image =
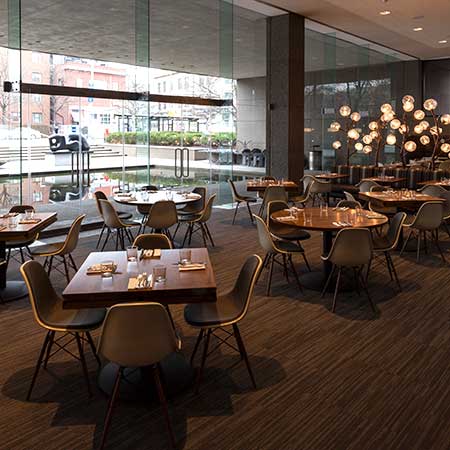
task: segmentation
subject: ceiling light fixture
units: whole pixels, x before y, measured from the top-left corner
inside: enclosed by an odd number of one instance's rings
[[[391,13],[391,11],[387,10],[382,10],[384,11],[380,11],[379,14],[383,16],[390,15]]]
[[[413,28],[413,31],[416,32],[423,31],[423,27],[417,27]]]

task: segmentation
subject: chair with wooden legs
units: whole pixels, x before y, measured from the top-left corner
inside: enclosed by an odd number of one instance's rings
[[[304,253],[304,249],[296,243],[288,241],[274,240],[265,222],[261,217],[254,215],[256,222],[259,242],[265,253],[264,263],[264,267],[267,267],[269,272],[267,282],[266,295],[270,297],[270,293],[274,264],[276,263],[282,266],[286,279],[289,283],[289,277],[288,272],[291,271],[295,278],[300,291],[303,291],[299,278],[292,260],[292,254],[299,253]],[[282,257],[282,262],[278,261],[277,257]]]
[[[161,380],[160,371],[160,363],[166,356],[181,349],[181,343],[177,338],[165,308],[160,303],[140,303],[117,304],[111,307],[107,313],[99,343],[98,351],[103,357],[119,366],[112,394],[110,398],[105,420],[100,449],[104,449],[114,407],[118,396],[120,384],[123,377],[125,368],[137,368],[146,367],[150,369],[156,386],[170,441],[171,447],[175,448],[175,439],[170,420],[167,402]]]
[[[6,261],[9,265],[10,258],[13,256],[12,252],[17,250],[20,254],[21,262],[22,263],[26,262],[25,257],[24,250],[26,250],[30,259],[34,259],[31,253],[30,246],[38,239],[39,233],[38,233],[26,241],[12,241],[6,242],[7,256]],[[24,214],[28,210],[35,211],[34,207],[30,205],[15,205],[10,208],[9,213],[13,213]]]
[[[234,183],[231,179],[227,179],[230,186],[233,200],[234,203],[236,203],[236,207],[234,213],[232,224],[234,224],[238,209],[241,203],[245,203],[252,223],[253,223],[253,218],[252,213],[250,207],[250,203],[256,203],[257,199],[255,197],[243,195],[238,192],[236,187]]]
[[[213,204],[217,194],[213,194],[208,200],[205,207],[201,213],[197,215],[189,216],[184,217],[182,221],[188,225],[183,241],[182,246],[183,248],[187,239],[190,246],[193,234],[197,232],[201,232],[203,240],[204,246],[207,247],[209,241],[214,248],[215,245],[208,227],[207,223],[211,217]]]
[[[199,329],[199,334],[191,358],[191,365],[202,340],[204,340],[202,356],[195,387],[195,392],[198,393],[200,384],[208,353],[211,336],[215,336],[219,340],[219,344],[214,350],[225,344],[239,352],[247,367],[253,387],[256,389],[256,383],[239,329],[238,323],[246,316],[253,293],[254,287],[262,268],[262,259],[256,255],[248,257],[241,269],[234,286],[230,291],[218,296],[216,303],[200,303],[190,304],[185,307],[184,316],[187,323],[193,327]],[[227,341],[234,336],[237,344],[237,348]],[[216,333],[220,330],[226,335],[224,337]],[[232,326],[232,332],[224,328]]]
[[[142,234],[137,236],[133,242],[133,246],[137,247],[144,250],[163,249],[172,249],[173,247],[172,243],[166,235],[158,233],[149,233],[147,234]]]
[[[266,223],[272,236],[279,240],[291,241],[296,242],[299,247],[302,247],[300,242],[310,239],[311,237],[310,233],[295,226],[290,225],[286,223],[281,223],[271,218],[271,215],[275,212],[288,209],[287,203],[280,201],[272,201],[268,204],[267,211],[267,218]],[[303,250],[302,256],[309,271],[312,271],[305,253]]]
[[[125,239],[128,239],[131,245],[134,239],[130,228],[141,225],[137,222],[133,221],[123,220],[118,216],[117,212],[111,202],[107,200],[99,200],[107,232],[101,251],[103,251],[112,233],[116,232],[115,247],[116,252],[120,248],[125,251]]]
[[[265,190],[261,206],[260,207],[258,215],[259,216],[264,218],[267,212],[267,208],[268,204],[272,201],[282,201],[286,203],[288,202],[288,196],[286,191],[283,186],[268,186]]]
[[[94,194],[96,202],[97,209],[99,213],[103,220],[103,214],[101,210],[101,206],[99,200],[108,200],[108,199],[106,195],[103,191],[95,191]],[[132,213],[125,211],[117,211],[118,216],[123,220],[128,220],[132,218]],[[96,248],[98,248],[101,242],[104,232],[107,227],[106,226],[104,222],[96,245]]]
[[[360,285],[365,292],[372,310],[376,313],[376,309],[368,292],[367,283],[368,273],[364,276],[363,271],[365,267],[369,267],[372,260],[372,237],[369,229],[365,228],[346,228],[339,231],[336,236],[329,254],[325,256],[321,256],[322,260],[332,263],[332,269],[323,289],[322,294],[322,299],[337,271],[337,276],[332,307],[332,312],[335,312],[337,300],[342,274],[344,269],[350,269],[353,271],[355,286],[358,294]]]
[[[443,202],[435,201],[431,201],[422,204],[411,223],[406,223],[402,226],[410,231],[399,255],[402,255],[409,241],[413,234],[416,234],[417,240],[416,259],[418,263],[420,260],[420,250],[422,242],[422,237],[426,252],[428,251],[427,244],[427,233],[430,234],[433,242],[440,254],[444,265],[447,262],[439,243],[439,229],[442,223],[443,213]]]
[[[72,267],[75,272],[78,270],[72,255],[72,253],[77,246],[82,222],[86,215],[84,214],[79,216],[74,220],[64,241],[48,244],[41,245],[31,250],[31,255],[34,256],[45,257],[44,266],[47,270],[49,277],[53,268],[61,273],[65,275],[68,284],[70,280],[69,268]],[[59,258],[63,264],[64,271],[60,268],[58,264],[53,264],[54,260]]]
[[[29,400],[41,366],[46,368],[50,358],[61,351],[66,352],[80,361],[85,379],[89,398],[92,394],[84,351],[84,342],[89,345],[100,368],[100,360],[97,355],[95,345],[91,336],[90,332],[102,326],[107,310],[103,308],[81,309],[63,309],[62,299],[55,291],[46,272],[40,263],[36,261],[28,261],[21,266],[20,271],[25,281],[28,291],[34,317],[37,323],[47,331],[38,359],[26,399]],[[73,340],[77,343],[78,357],[66,348]],[[56,338],[56,333],[63,333],[60,337]],[[53,347],[57,349],[52,352]]]
[[[391,281],[395,281],[400,291],[402,290],[400,282],[390,253],[396,249],[402,232],[402,228],[406,218],[406,213],[402,212],[398,212],[392,219],[386,233],[382,235],[373,235],[373,250],[375,259],[380,254],[384,255]]]
[[[173,240],[172,236],[170,232],[170,228],[178,223],[178,216],[175,202],[168,200],[157,201],[151,208],[147,220],[139,231],[144,232],[147,227],[151,230],[152,233],[161,233],[167,235],[170,240]]]

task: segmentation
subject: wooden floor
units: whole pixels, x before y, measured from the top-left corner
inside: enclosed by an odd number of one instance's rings
[[[280,272],[275,274],[272,297],[265,297],[265,273],[258,286],[249,313],[240,325],[258,385],[257,391],[252,389],[245,367],[237,355],[224,349],[211,357],[200,394],[196,396],[190,391],[171,400],[170,411],[180,449],[206,450],[257,449],[407,450],[450,449],[450,271],[435,254],[425,256],[421,264],[416,264],[413,253],[394,257],[404,288],[402,294],[396,294],[383,267],[376,268],[370,280],[372,296],[381,313],[374,318],[364,298],[353,294],[343,294],[335,315],[329,312],[331,297],[321,299],[318,293],[310,291],[301,294],[294,283],[287,284]],[[106,408],[106,397],[97,389],[93,399],[88,401],[79,363],[63,356],[50,363],[48,371],[41,372],[31,401],[26,403],[25,397],[44,334],[34,322],[28,299],[0,306],[0,448],[7,450],[84,450],[98,447]],[[211,228],[217,247],[210,251],[220,289],[230,287],[246,255],[260,253],[255,230],[242,208],[235,226],[231,226],[232,211],[217,209],[213,214]],[[115,411],[108,442],[109,449],[168,449],[164,425],[158,405],[121,402]],[[190,355],[196,334],[183,321],[183,306],[173,308],[176,323],[183,337],[184,351]],[[314,235],[304,246],[314,266],[319,267],[321,235]],[[82,239],[75,257],[79,263],[93,249],[94,236]],[[88,362],[93,382],[96,375],[95,361],[90,355]],[[450,262],[450,240],[442,233],[442,239]],[[9,268],[9,277],[19,279],[17,264]],[[55,274],[54,280],[59,290],[63,288],[63,280]],[[301,273],[307,271],[298,257],[297,266]]]

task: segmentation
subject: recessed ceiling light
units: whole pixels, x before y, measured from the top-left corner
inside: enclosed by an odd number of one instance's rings
[[[387,10],[382,10],[384,11],[380,11],[379,14],[383,16],[390,15],[391,13],[391,11]]]
[[[423,27],[417,27],[413,28],[413,31],[416,32],[423,31]]]
[[[448,40],[444,40],[446,39],[443,40],[439,40],[438,43],[440,44],[444,44],[448,43]]]

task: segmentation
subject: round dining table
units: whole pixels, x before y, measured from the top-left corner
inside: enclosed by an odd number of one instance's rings
[[[389,219],[385,216],[368,210],[361,209],[358,214],[355,209],[345,208],[333,208],[307,207],[300,209],[289,209],[278,211],[272,214],[271,218],[277,222],[291,226],[295,226],[305,230],[322,232],[322,255],[328,255],[332,246],[334,234],[340,230],[346,228],[373,228],[381,226],[387,223]],[[323,261],[321,271],[312,271],[300,277],[302,284],[309,289],[321,291],[332,270],[332,264],[328,261]]]
[[[127,193],[117,194],[113,197],[117,203],[136,206],[151,206],[157,202],[171,200],[177,205],[185,204],[199,200],[201,195],[194,193],[182,193],[177,191],[161,190],[156,191],[140,191]]]

